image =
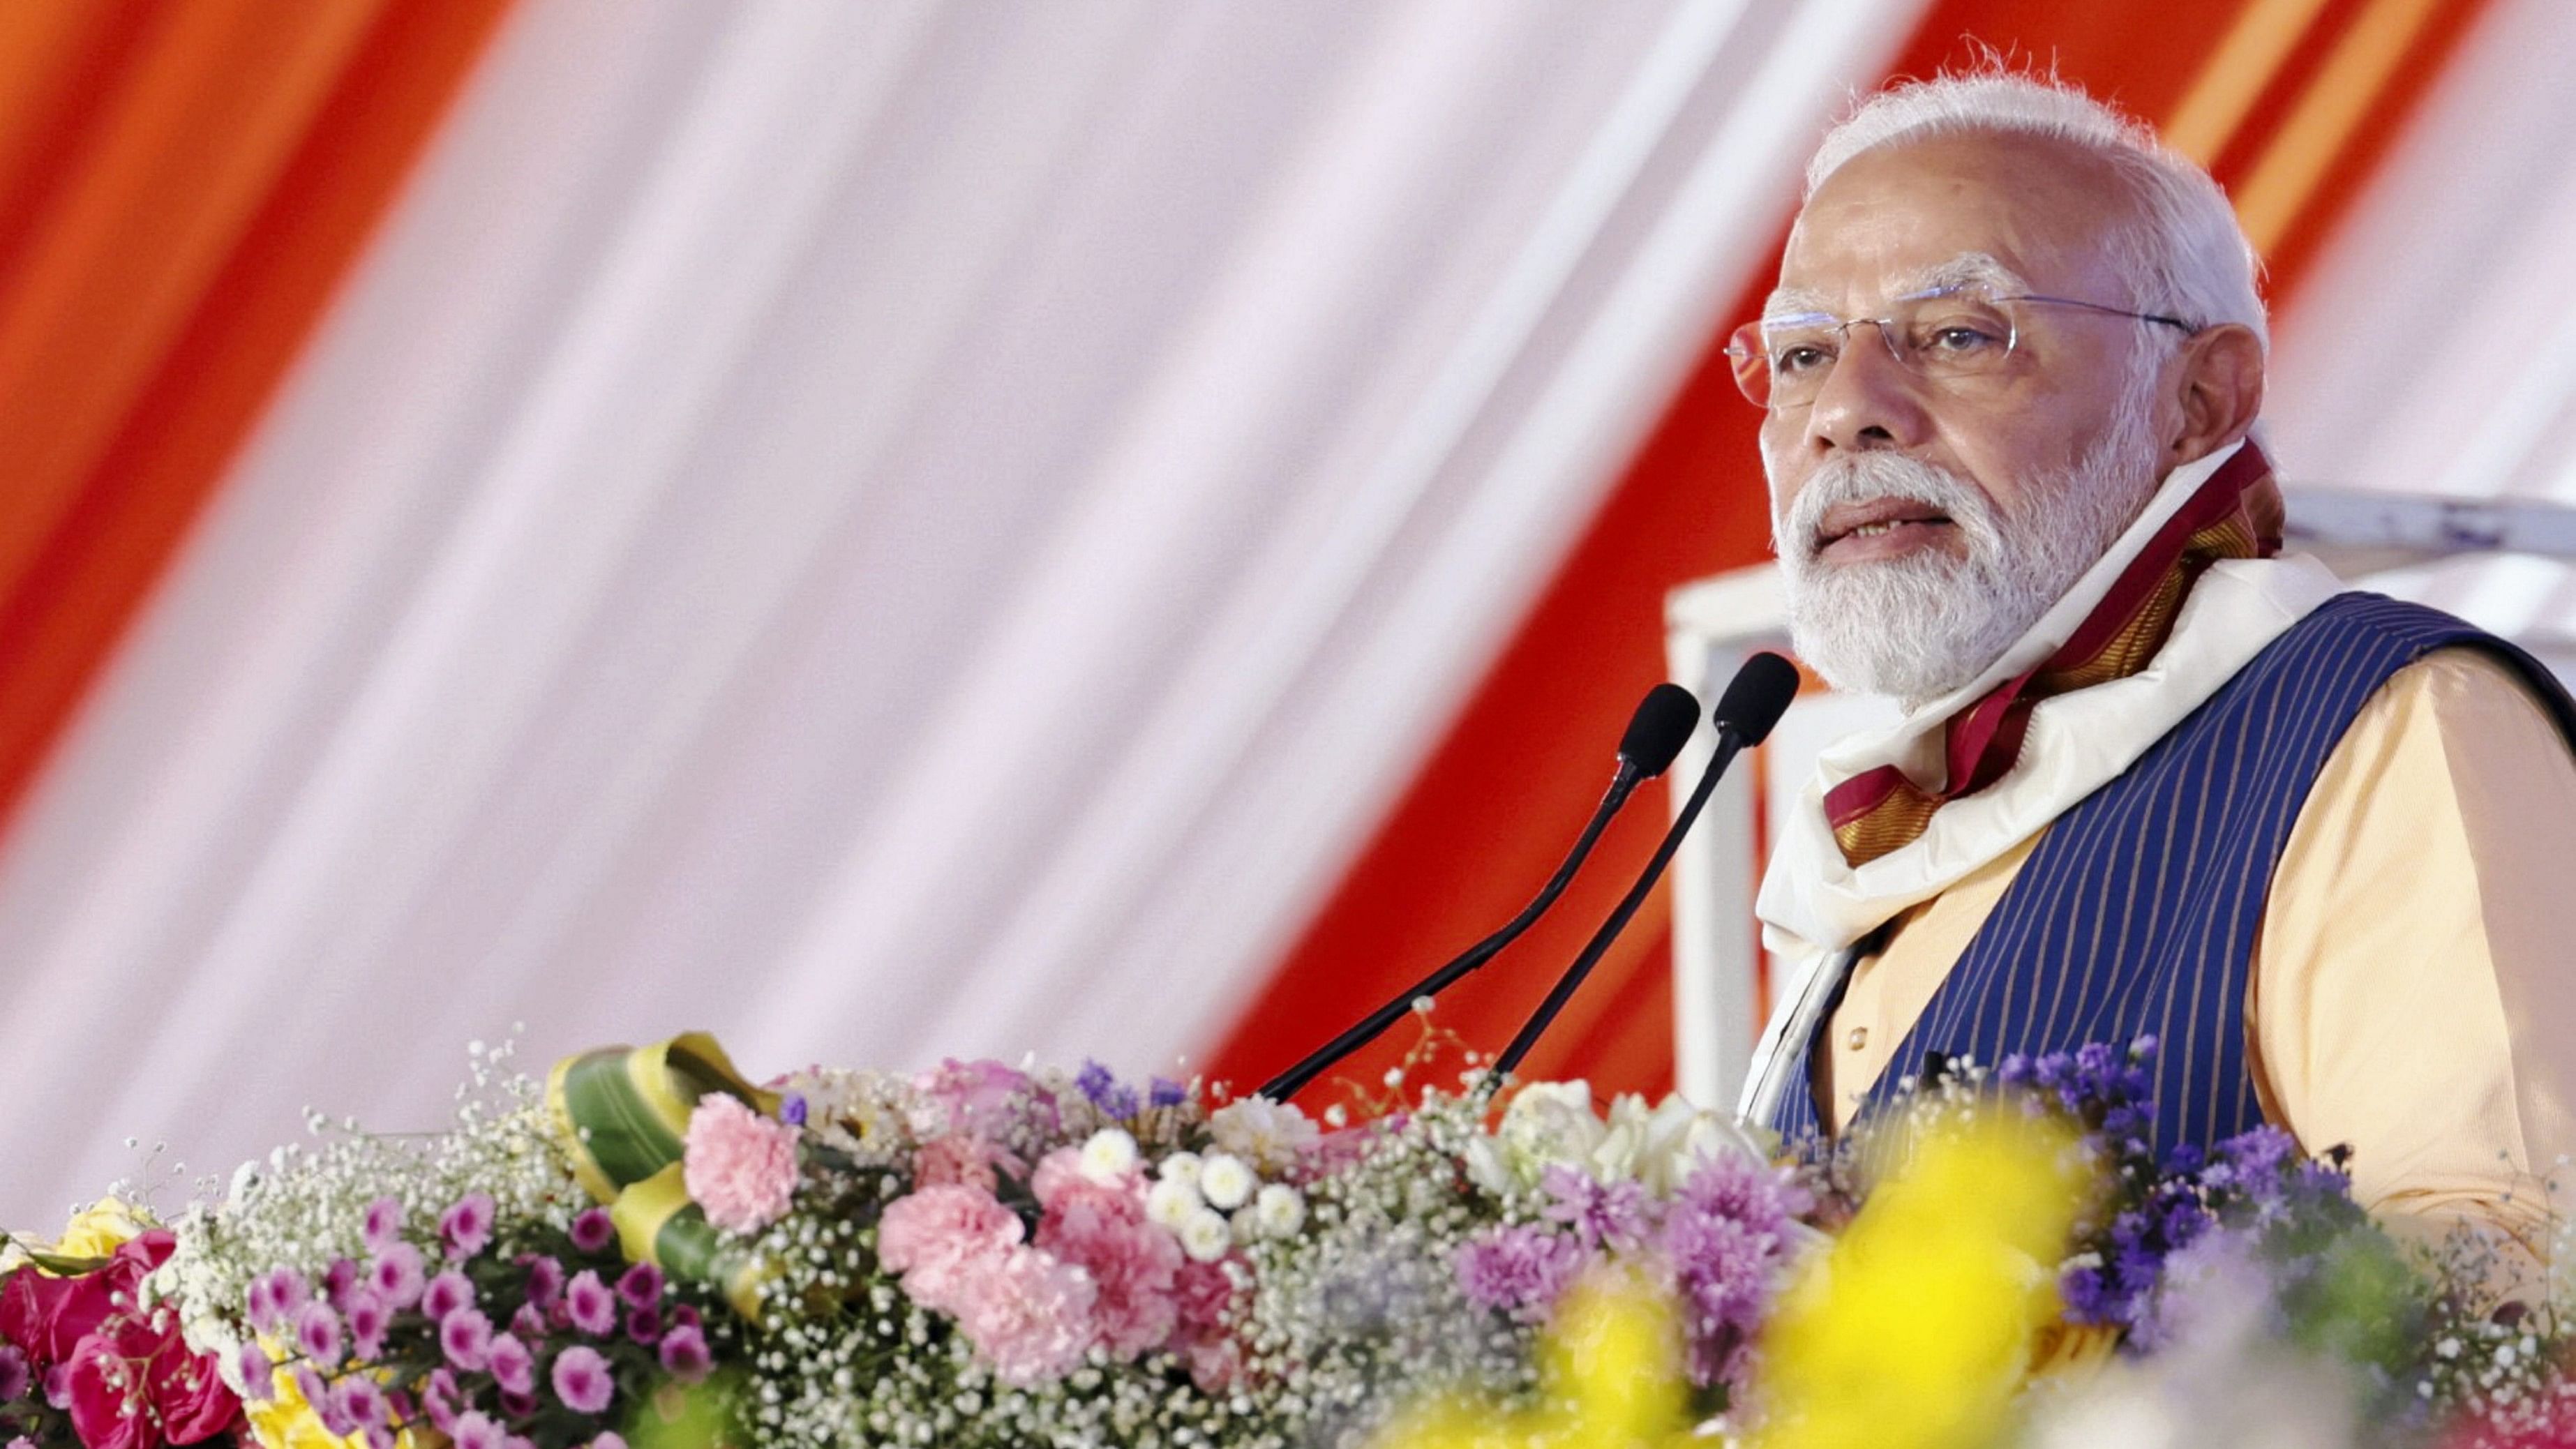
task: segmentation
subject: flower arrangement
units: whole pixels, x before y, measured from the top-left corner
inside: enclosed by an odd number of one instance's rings
[[[0,1258],[0,1448],[211,1443],[421,1449],[622,1449],[629,1444],[1306,1446],[1407,1442],[1555,1442],[1605,1397],[1581,1365],[1605,1359],[1550,1327],[1612,1314],[1625,1363],[1657,1365],[1656,1437],[1730,1432],[1762,1444],[2043,1442],[2103,1393],[2169,1394],[2161,1374],[2228,1340],[2230,1363],[2330,1363],[2358,1425],[2392,1443],[2505,1444],[2576,1420],[2556,1366],[2572,1343],[2558,1294],[2514,1287],[2489,1241],[2467,1236],[2410,1258],[2355,1209],[2336,1160],[2302,1158],[2278,1132],[2157,1156],[2148,1148],[2152,1041],[1959,1069],[1917,1089],[1915,1109],[1804,1157],[1677,1099],[1595,1101],[1583,1083],[1502,1083],[1466,1061],[1454,1087],[1418,1086],[1447,1047],[1426,1025],[1424,1045],[1382,1096],[1321,1114],[1188,1082],[952,1060],[919,1075],[812,1068],[753,1085],[703,1036],[581,1054],[534,1082],[479,1045],[450,1130],[390,1138],[316,1120],[318,1144],[279,1151],[167,1217],[105,1203],[51,1244]]]

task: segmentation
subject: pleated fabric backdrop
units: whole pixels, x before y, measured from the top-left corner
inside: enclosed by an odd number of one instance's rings
[[[100,3],[0,16],[0,200],[0,343],[0,411],[20,445],[21,484],[0,501],[0,927],[0,1222],[38,1224],[138,1162],[129,1134],[211,1172],[293,1134],[307,1103],[395,1128],[435,1121],[472,1040],[522,1024],[529,1066],[581,1045],[711,1027],[755,1073],[815,1060],[907,1066],[977,1052],[1258,1076],[1510,912],[1591,804],[1628,705],[1659,672],[1662,591],[1762,552],[1751,421],[1709,353],[1762,285],[1814,136],[1851,90],[1967,55],[1963,34],[2045,57],[2212,156],[2274,255],[2286,388],[2303,329],[2382,281],[2404,234],[2352,260],[2340,224],[2408,128],[2451,56],[2568,39],[2543,0],[2197,0],[2146,8],[1901,0],[1276,5],[329,0],[151,9]],[[1672,1028],[1660,917],[1649,912],[1534,1065],[1623,1087],[1669,1078]],[[1651,807],[1616,832],[1558,920],[1443,1015],[1498,1043],[1650,847]]]

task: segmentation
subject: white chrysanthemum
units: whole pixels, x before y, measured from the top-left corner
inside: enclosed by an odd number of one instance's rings
[[[1263,1187],[1257,1195],[1254,1204],[1256,1219],[1265,1235],[1274,1238],[1292,1237],[1302,1226],[1306,1215],[1305,1200],[1297,1190],[1287,1185],[1274,1183]]]
[[[1122,1128],[1110,1127],[1092,1133],[1080,1152],[1079,1169],[1086,1178],[1105,1184],[1114,1184],[1137,1165],[1138,1151],[1134,1138]]]
[[[1198,1154],[1187,1151],[1177,1151],[1164,1158],[1157,1169],[1161,1180],[1184,1183],[1195,1189],[1203,1167],[1203,1160]]]
[[[1525,1183],[1535,1184],[1548,1166],[1580,1166],[1592,1171],[1592,1155],[1608,1135],[1607,1125],[1594,1114],[1589,1084],[1579,1081],[1533,1083],[1521,1089],[1507,1110],[1498,1133],[1510,1170]]]
[[[1146,1203],[1149,1220],[1177,1233],[1194,1213],[1202,1209],[1205,1204],[1195,1184],[1166,1177],[1157,1182],[1148,1193]]]
[[[1299,1155],[1320,1141],[1320,1130],[1296,1105],[1255,1097],[1239,1100],[1211,1114],[1207,1125],[1215,1145],[1269,1173],[1283,1172],[1294,1164]]]
[[[1224,1257],[1232,1245],[1231,1227],[1224,1215],[1212,1208],[1202,1207],[1193,1212],[1180,1228],[1178,1234],[1183,1249],[1194,1260],[1204,1263],[1213,1263]]]
[[[1198,1181],[1198,1189],[1208,1202],[1217,1209],[1230,1210],[1239,1206],[1251,1197],[1259,1185],[1257,1176],[1245,1162],[1229,1153],[1214,1153],[1204,1159]]]

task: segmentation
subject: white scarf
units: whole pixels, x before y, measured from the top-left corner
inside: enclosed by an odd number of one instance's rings
[[[2173,470],[2121,538],[2028,631],[1976,678],[1887,727],[1850,736],[1828,747],[1784,822],[1755,906],[1766,945],[1794,967],[1757,1053],[1746,1103],[1751,1106],[1784,1035],[1803,1044],[1808,1030],[1789,1031],[1802,1015],[1811,1030],[1822,965],[1908,907],[1935,896],[2015,847],[2128,767],[2281,634],[2345,586],[2321,564],[2307,555],[2215,562],[2193,584],[2161,649],[2138,673],[2037,701],[2031,708],[2017,760],[1994,785],[1942,804],[1920,836],[1856,867],[1845,859],[1826,814],[1825,795],[1843,781],[1891,763],[1928,791],[1944,785],[1946,722],[2000,684],[2039,666],[2064,646],[2161,528],[2237,450],[2231,449]]]

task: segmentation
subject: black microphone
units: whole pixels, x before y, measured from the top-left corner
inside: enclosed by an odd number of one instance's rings
[[[1688,690],[1672,683],[1658,684],[1638,705],[1623,735],[1613,780],[1570,852],[1536,897],[1513,919],[1264,1085],[1257,1095],[1283,1103],[1313,1079],[1382,1033],[1423,997],[1435,995],[1483,964],[1526,931],[1564,890],[1606,826],[1640,782],[1660,776],[1674,760],[1697,724],[1698,703]]]
[[[1645,900],[1737,753],[1765,739],[1798,692],[1799,676],[1795,666],[1778,654],[1763,652],[1751,656],[1731,680],[1711,714],[1719,736],[1710,762],[1642,874],[1495,1064],[1492,1080],[1498,1080],[1514,1071]]]

